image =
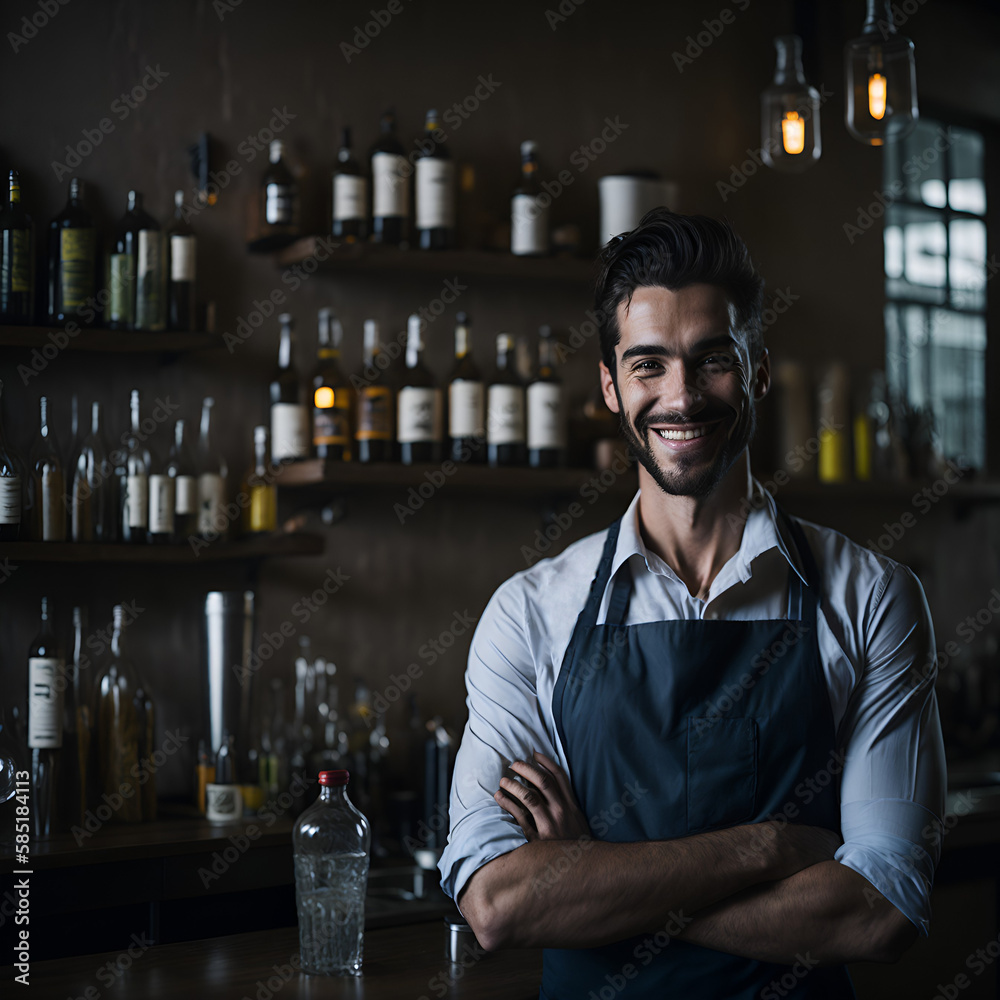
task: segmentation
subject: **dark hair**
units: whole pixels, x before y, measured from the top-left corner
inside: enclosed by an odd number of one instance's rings
[[[729,223],[704,216],[687,216],[659,207],[647,212],[633,231],[615,237],[600,255],[595,294],[595,312],[599,323],[600,345],[603,359],[615,379],[615,347],[620,339],[616,308],[624,301],[629,302],[637,287],[662,287],[675,291],[697,283],[716,285],[724,289],[736,314],[736,332],[745,338],[752,366],[758,362],[764,351],[761,317],[764,282],[752,263],[748,248]]]

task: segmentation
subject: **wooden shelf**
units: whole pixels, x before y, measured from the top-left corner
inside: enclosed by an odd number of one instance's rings
[[[81,562],[98,562],[152,564],[201,564],[206,562],[252,560],[273,557],[319,555],[325,549],[323,536],[305,533],[279,533],[240,541],[207,543],[195,553],[190,544],[168,545],[144,545],[56,542],[0,542],[0,561],[6,559],[15,564],[38,562],[72,563]]]
[[[188,352],[220,347],[224,344],[220,335],[201,332],[167,332],[119,331],[95,328],[82,329],[74,336],[68,336],[62,326],[0,326],[0,347],[42,348],[51,343],[58,346],[63,336],[67,336],[66,350],[99,352],[154,353]]]
[[[442,277],[460,277],[468,276],[532,281],[537,280],[574,284],[584,287],[593,280],[594,265],[590,259],[563,257],[521,257],[499,251],[460,250],[438,251],[404,250],[367,243],[334,245],[332,252],[328,249],[332,244],[327,238],[305,237],[277,253],[278,263],[284,267],[291,267],[313,257],[321,269],[332,272],[351,273],[401,273],[430,274]]]

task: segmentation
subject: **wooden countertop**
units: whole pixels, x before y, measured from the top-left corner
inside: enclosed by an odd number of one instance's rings
[[[118,1000],[255,1000],[309,998],[349,998],[353,1000],[419,1000],[423,998],[464,998],[468,1000],[537,1000],[542,966],[542,950],[511,950],[493,955],[473,950],[462,964],[453,965],[444,958],[445,928],[442,920],[365,932],[364,973],[361,977],[312,976],[296,971],[291,963],[298,962],[298,929],[290,928],[150,947],[134,944],[132,953],[118,952],[31,963],[30,993],[32,997],[91,1000],[110,995]],[[3,970],[4,992],[14,973],[11,966]]]

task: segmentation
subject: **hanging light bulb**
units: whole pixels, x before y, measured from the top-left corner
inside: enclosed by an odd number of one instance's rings
[[[777,170],[792,172],[804,170],[818,160],[821,154],[821,141],[819,112],[820,100],[818,91],[806,83],[801,60],[802,42],[800,36],[790,35],[775,38],[777,60],[773,82],[762,94],[761,134],[762,138],[761,156],[765,163]]]
[[[914,52],[913,42],[896,32],[890,0],[867,0],[867,14],[861,37],[848,42],[845,52],[847,103],[846,108],[846,122],[849,132],[860,141],[875,146],[903,137],[912,130],[918,117]]]

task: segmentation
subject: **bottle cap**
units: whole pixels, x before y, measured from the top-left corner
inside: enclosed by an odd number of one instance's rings
[[[533,140],[524,140],[520,146],[520,152],[522,157],[526,157],[537,153],[537,142]]]
[[[321,786],[346,786],[349,782],[349,770],[330,770],[320,772],[318,776],[318,781]]]

